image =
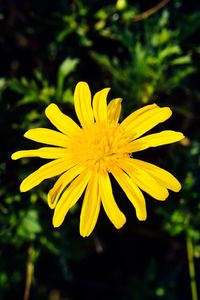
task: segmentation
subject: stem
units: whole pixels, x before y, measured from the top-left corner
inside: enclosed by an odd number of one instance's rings
[[[192,240],[190,236],[188,234],[186,237],[187,252],[188,262],[188,266],[190,279],[190,283],[192,298],[192,300],[198,300],[197,286],[196,279],[195,269],[194,258],[194,249]]]
[[[137,22],[138,21],[145,19],[152,15],[162,8],[169,2],[172,0],[163,0],[155,6],[148,10],[140,14],[136,15],[133,17],[133,21]]]
[[[34,270],[33,255],[34,257],[34,248],[31,246],[29,246],[28,251],[28,255],[26,269],[26,280],[25,285],[24,296],[23,300],[28,300],[30,295],[30,290],[32,282]]]

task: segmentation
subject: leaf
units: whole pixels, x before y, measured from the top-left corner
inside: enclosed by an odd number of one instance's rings
[[[58,72],[57,83],[57,87],[56,94],[58,99],[60,99],[63,93],[63,91],[64,79],[73,71],[74,71],[79,61],[80,60],[76,59],[66,58],[62,63],[59,68]]]
[[[62,63],[59,68],[58,73],[59,76],[64,77],[65,77],[72,72],[75,68],[79,60],[77,59],[66,58]]]
[[[18,235],[20,239],[29,240],[33,240],[37,237],[35,236],[42,231],[42,228],[39,222],[38,213],[36,210],[32,209],[30,209],[30,210],[26,212],[24,216],[23,216],[20,224],[18,228],[17,229],[17,235]]]
[[[177,65],[188,64],[192,62],[191,59],[192,58],[188,55],[184,55],[186,56],[182,56],[177,58],[173,60],[172,60],[170,64],[173,65]]]
[[[165,48],[161,51],[160,50],[159,56],[160,57],[158,57],[160,61],[162,61],[166,58],[173,55],[177,54],[181,54],[181,48],[177,45],[171,45]]]

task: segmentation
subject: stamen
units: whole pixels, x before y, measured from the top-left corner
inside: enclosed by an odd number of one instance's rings
[[[76,160],[84,164],[89,163],[93,169],[97,169],[103,171],[110,171],[115,160],[123,157],[129,155],[126,150],[126,146],[128,142],[126,137],[121,130],[118,123],[110,122],[97,122],[83,129],[82,128],[80,135],[76,136],[72,139],[71,145],[71,149]]]

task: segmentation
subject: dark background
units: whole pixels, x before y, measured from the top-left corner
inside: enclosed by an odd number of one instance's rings
[[[99,300],[107,299],[124,300],[197,300],[191,296],[190,284],[191,280],[188,269],[188,256],[192,257],[195,264],[197,284],[200,277],[199,266],[200,247],[199,160],[200,147],[199,138],[199,108],[200,92],[199,88],[200,22],[200,1],[143,1],[88,1],[78,0],[20,1],[9,0],[0,2],[0,109],[0,253],[0,299],[23,299],[74,300],[78,299]],[[161,106],[169,106],[173,111],[173,117],[155,130],[168,129],[181,131],[187,136],[183,142],[138,153],[137,157],[156,164],[172,172],[182,182],[182,190],[177,194],[171,192],[167,202],[159,202],[146,195],[148,218],[146,222],[139,222],[136,218],[134,210],[119,187],[114,184],[113,190],[119,206],[127,216],[127,222],[121,230],[114,229],[102,209],[95,230],[89,238],[82,238],[79,234],[79,220],[81,201],[71,211],[62,226],[55,230],[52,225],[52,212],[47,206],[46,195],[54,180],[45,182],[31,191],[22,194],[18,191],[21,180],[44,162],[38,159],[11,161],[10,156],[15,150],[32,148],[33,142],[23,139],[23,133],[30,128],[50,126],[44,115],[45,107],[52,102],[57,103],[63,112],[76,119],[73,108],[73,93],[75,85],[80,80],[88,81],[93,94],[101,88],[111,87],[110,99],[116,97],[123,97],[123,107],[122,118],[141,106],[155,102]],[[188,252],[187,245],[192,246]],[[164,5],[159,9],[159,3]]]

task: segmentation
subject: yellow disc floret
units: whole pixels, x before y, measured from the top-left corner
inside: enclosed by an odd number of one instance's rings
[[[98,171],[110,171],[115,160],[121,158],[125,156],[127,157],[129,156],[126,150],[128,140],[118,125],[113,122],[101,122],[96,122],[91,125],[81,129],[80,133],[72,138],[70,146],[73,155],[77,161],[83,163],[85,166],[90,167]]]

